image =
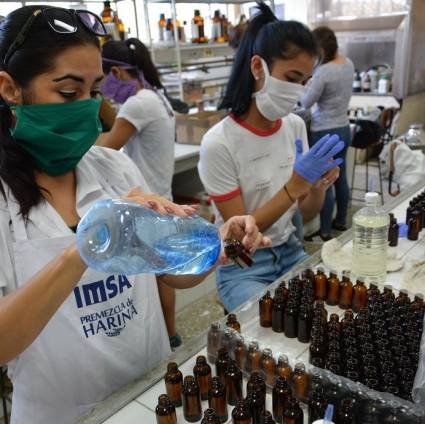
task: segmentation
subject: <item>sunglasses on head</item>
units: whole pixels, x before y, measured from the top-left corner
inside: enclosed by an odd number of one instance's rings
[[[99,17],[94,13],[84,10],[77,10],[54,7],[35,10],[25,23],[6,53],[3,63],[6,66],[12,56],[25,42],[28,36],[29,31],[35,20],[39,15],[43,16],[51,29],[57,33],[62,34],[72,34],[78,31],[78,21],[82,23],[92,34],[99,36],[106,36],[107,34],[105,27]]]

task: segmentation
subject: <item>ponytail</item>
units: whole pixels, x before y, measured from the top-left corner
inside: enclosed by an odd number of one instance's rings
[[[257,7],[259,11],[250,22],[245,32],[236,55],[227,87],[219,108],[232,111],[236,116],[240,116],[248,111],[255,87],[255,82],[251,70],[251,58],[255,55],[261,56],[270,68],[275,59],[291,59],[297,56],[302,50],[314,56],[318,53],[316,43],[310,30],[304,25],[295,21],[284,21],[278,20],[269,7],[263,2],[257,2]]]
[[[125,63],[132,66],[136,69],[127,69],[127,71],[132,77],[137,78],[139,77],[139,71],[141,71],[146,81],[154,88],[163,88],[158,72],[151,58],[148,48],[139,40],[134,37],[124,41],[110,41],[104,44],[102,51],[102,56],[107,59]],[[104,62],[103,68],[105,73],[109,73],[112,66],[115,66],[111,63]]]

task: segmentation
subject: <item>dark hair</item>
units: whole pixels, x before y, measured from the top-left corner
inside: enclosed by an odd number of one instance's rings
[[[39,75],[48,71],[52,68],[55,57],[68,48],[88,44],[100,47],[97,37],[89,32],[84,26],[78,22],[78,30],[72,34],[59,34],[52,30],[41,14],[36,18],[31,26],[29,35],[22,46],[14,52],[6,66],[4,64],[4,58],[9,47],[13,42],[22,27],[35,10],[46,8],[48,6],[26,6],[11,12],[0,25],[0,70],[7,72],[21,88],[27,88],[33,79]],[[4,100],[0,98],[0,177],[9,187],[19,205],[21,215],[27,220],[30,209],[40,203],[43,199],[42,192],[43,188],[37,185],[34,172],[37,168],[35,160],[14,140],[9,131],[13,124],[12,113],[9,107]],[[0,183],[0,189],[6,200],[5,189]]]
[[[313,34],[319,46],[322,50],[321,56],[321,61],[323,64],[334,60],[338,49],[338,44],[337,39],[334,32],[329,28],[325,26],[316,28],[317,29],[313,30]]]
[[[229,109],[237,116],[243,115],[249,108],[255,84],[250,65],[252,56],[257,55],[262,57],[270,68],[274,60],[279,58],[288,59],[294,58],[302,51],[316,57],[317,51],[316,43],[310,30],[300,22],[294,21],[284,21],[278,20],[269,7],[261,2],[257,2],[259,12],[250,22],[245,32],[236,55],[224,97],[219,107],[223,109]]]
[[[163,88],[158,72],[151,58],[148,48],[139,40],[135,38],[131,38],[124,41],[110,41],[104,44],[102,48],[102,57],[109,59],[124,62],[135,67],[137,69],[128,69],[127,71],[132,77],[137,78],[138,76],[138,71],[142,71],[145,79],[154,87],[159,88]],[[104,73],[109,73],[111,68],[111,67],[115,65],[104,61],[103,67]]]

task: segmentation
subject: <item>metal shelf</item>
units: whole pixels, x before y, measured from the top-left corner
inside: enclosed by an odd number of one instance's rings
[[[251,0],[175,0],[175,4],[182,3],[187,3],[189,4],[194,3],[209,4],[213,3],[226,4],[243,4],[251,2]],[[169,0],[147,0],[149,4],[150,3],[170,3],[173,1]]]

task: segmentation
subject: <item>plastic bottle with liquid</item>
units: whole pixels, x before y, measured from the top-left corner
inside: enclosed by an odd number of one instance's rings
[[[77,229],[77,247],[82,258],[89,267],[101,272],[122,275],[133,275],[142,273],[169,274],[177,275],[186,274],[202,274],[215,264],[219,256],[221,248],[221,241],[217,228],[200,217],[196,216],[185,218],[169,215],[162,215],[143,206],[130,202],[109,199],[96,202],[81,219]]]
[[[378,193],[366,193],[365,198],[366,206],[356,213],[353,218],[354,226],[353,251],[353,273],[358,277],[363,277],[366,282],[373,282],[384,283],[386,278],[387,260],[387,241],[389,222],[389,218],[387,214],[383,212],[379,206],[380,202],[380,197]]]

